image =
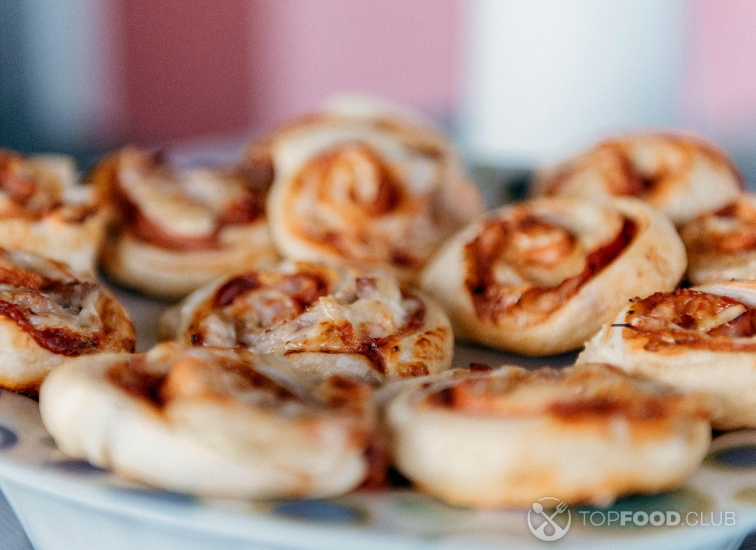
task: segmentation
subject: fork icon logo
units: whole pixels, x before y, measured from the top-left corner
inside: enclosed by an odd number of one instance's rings
[[[571,515],[567,503],[556,498],[550,497],[545,497],[532,504],[532,509],[528,511],[528,526],[533,535],[543,541],[555,541],[560,539],[566,534],[570,527],[571,523]],[[557,504],[555,510],[549,514],[544,509],[543,501],[555,501]],[[562,527],[563,520],[558,523],[555,518],[562,515],[565,511],[567,516],[566,524]],[[536,519],[535,526],[532,517],[536,518],[539,516],[543,517],[540,522]],[[550,509],[550,503],[546,502]]]

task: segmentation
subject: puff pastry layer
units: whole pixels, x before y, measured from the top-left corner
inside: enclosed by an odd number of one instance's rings
[[[374,415],[368,386],[335,377],[313,388],[280,368],[273,360],[225,350],[183,349],[174,343],[159,345],[146,354],[108,354],[82,358],[54,372],[43,384],[40,394],[40,410],[45,426],[63,452],[152,485],[170,490],[208,496],[237,498],[314,497],[336,496],[351,490],[364,480],[370,469],[366,452],[374,435]]]
[[[735,201],[717,211],[701,215],[689,223],[680,228],[680,235],[685,244],[688,256],[688,277],[692,284],[699,284],[736,279],[756,280],[756,196],[749,194],[743,194]]]
[[[0,249],[0,387],[36,395],[41,382],[51,370],[78,356],[120,351],[135,351],[135,333],[127,313],[111,293],[99,285],[94,279],[74,274],[66,265],[26,252],[11,252]]]
[[[400,387],[381,390],[390,394],[385,407],[385,416],[394,464],[419,489],[454,505],[484,508],[529,507],[547,494],[568,503],[609,504],[620,495],[629,493],[658,492],[676,488],[698,466],[708,450],[711,430],[704,398],[680,393],[666,385],[628,375],[618,368],[602,364],[585,364],[557,371],[548,368],[530,371],[514,366],[492,371],[452,371],[427,379],[398,383]]]
[[[362,272],[349,268],[302,262],[284,263],[275,270],[243,272],[226,277],[193,293],[180,304],[168,310],[161,319],[161,335],[169,338],[176,337],[186,345],[228,348],[245,348],[257,353],[274,354],[284,357],[299,371],[315,379],[323,379],[334,374],[346,375],[374,383],[397,377],[423,375],[447,369],[452,361],[453,336],[448,319],[440,307],[421,292],[402,286],[386,274]]]
[[[731,429],[756,426],[756,344],[756,282],[727,282],[677,290],[670,293],[657,293],[630,301],[587,345],[577,362],[607,361],[631,372],[645,375],[669,383],[683,390],[700,391],[709,395],[713,412],[712,425],[718,429]]]
[[[91,273],[95,270],[96,257],[104,232],[105,215],[95,206],[90,188],[76,183],[76,167],[72,158],[62,155],[45,155],[25,156],[10,150],[0,149],[0,247],[10,250],[24,250],[35,253],[66,263],[79,273]]]
[[[719,209],[735,199],[743,189],[743,179],[736,167],[723,151],[702,139],[691,136],[656,133],[641,133],[622,136],[604,141],[592,149],[560,165],[545,171],[535,179],[534,194],[582,198],[588,200],[601,200],[609,196],[634,196],[647,202],[665,214],[677,225],[689,222],[701,213]]]
[[[168,299],[180,298],[204,284],[235,270],[274,263],[278,256],[269,237],[264,206],[269,181],[254,166],[246,165],[226,168],[190,168],[181,170],[164,162],[160,155],[132,147],[128,147],[102,161],[90,174],[89,179],[96,187],[102,200],[109,205],[112,228],[101,258],[103,268],[115,281],[148,294]]]
[[[483,209],[480,193],[465,175],[461,160],[447,139],[434,129],[384,107],[358,100],[342,101],[317,114],[291,122],[272,132],[268,138],[249,149],[254,162],[260,164],[267,158],[275,180],[267,204],[273,238],[285,257],[294,259],[316,261],[333,261],[366,267],[381,267],[406,280],[412,279],[441,241]]]
[[[476,220],[449,240],[427,266],[421,278],[421,286],[440,302],[449,315],[457,336],[493,347],[531,355],[557,354],[578,348],[610,319],[622,302],[637,295],[673,289],[684,274],[686,263],[684,247],[670,221],[643,202],[628,198],[609,199],[602,204],[563,198],[541,198],[498,209]]]

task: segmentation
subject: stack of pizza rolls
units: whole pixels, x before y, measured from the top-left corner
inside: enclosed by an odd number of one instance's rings
[[[93,273],[104,229],[104,217],[95,204],[89,188],[78,184],[76,166],[72,158],[62,155],[46,155],[26,156],[10,150],[0,149],[0,247],[12,250],[26,250],[66,263],[79,273]]]
[[[11,276],[0,290],[0,313],[44,350],[68,340],[46,336],[71,323],[77,353],[40,361],[56,367],[39,390],[42,419],[62,451],[152,485],[200,495],[238,498],[319,497],[339,495],[382,477],[389,461],[419,489],[452,504],[475,507],[521,507],[550,493],[569,503],[606,504],[626,493],[663,491],[678,487],[704,458],[714,425],[721,430],[756,425],[756,402],[744,390],[756,381],[756,317],[756,282],[713,283],[718,277],[743,277],[727,254],[749,263],[756,252],[756,213],[737,170],[721,151],[699,139],[667,134],[636,134],[612,139],[538,177],[535,198],[484,213],[480,195],[451,142],[423,118],[379,101],[348,97],[326,103],[318,112],[283,124],[249,145],[237,165],[217,168],[181,168],[142,148],[127,147],[100,162],[88,177],[109,224],[100,264],[112,280],[150,296],[183,300],[165,310],[158,325],[163,344],[137,355],[126,315],[93,280],[81,281],[57,264],[55,274]],[[534,357],[585,349],[575,367],[527,371],[519,367],[451,369],[455,338]],[[34,391],[50,368],[35,378],[10,387]],[[690,257],[689,278],[709,286],[682,290]]]

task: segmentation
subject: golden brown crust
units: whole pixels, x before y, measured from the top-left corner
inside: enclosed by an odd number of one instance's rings
[[[698,284],[735,279],[743,279],[752,280],[756,279],[756,198],[750,194],[743,194],[737,200],[714,212],[703,214],[680,228],[680,234],[686,246],[689,259],[688,277],[693,284]]]
[[[565,198],[541,198],[498,209],[475,221],[447,242],[426,268],[421,279],[422,287],[438,299],[450,315],[457,336],[498,348],[534,355],[549,355],[577,349],[613,315],[618,304],[636,295],[674,288],[682,277],[686,263],[683,246],[672,225],[660,214],[636,199],[611,199],[603,205]]]
[[[408,382],[388,396],[385,415],[395,466],[420,489],[454,505],[482,508],[505,507],[528,507],[544,495],[556,495],[565,502],[607,505],[622,494],[665,491],[679,486],[698,465],[707,451],[710,435],[708,401],[701,395],[687,394],[605,364],[585,364],[560,370],[544,369],[529,371],[515,366],[475,373],[457,370],[423,380]]]
[[[267,265],[275,261],[277,254],[268,236],[264,205],[270,181],[255,167],[245,163],[233,167],[212,169],[194,168],[181,171],[165,162],[161,155],[132,147],[127,147],[105,159],[87,177],[98,191],[98,196],[110,211],[111,229],[102,257],[103,266],[111,277],[125,285],[165,298],[178,298],[225,273],[251,265]]]
[[[535,184],[535,193],[551,196],[580,197],[589,200],[601,200],[609,196],[632,196],[644,200],[667,215],[677,225],[688,222],[701,213],[723,206],[738,195],[744,187],[742,175],[726,154],[714,145],[694,136],[666,133],[637,133],[605,140],[594,148],[540,175]]]
[[[384,115],[362,116],[344,113],[324,112],[286,125],[250,149],[250,156],[259,162],[267,155],[276,177],[268,202],[273,237],[286,256],[296,259],[337,261],[353,265],[386,268],[406,280],[413,277],[444,238],[482,210],[482,201],[476,188],[464,175],[460,159],[446,139],[435,130],[415,125],[410,121]]]
[[[368,451],[376,437],[370,387],[335,376],[317,385],[298,378],[273,359],[230,350],[185,349],[175,343],[161,344],[144,355],[112,354],[76,360],[47,380],[40,393],[40,410],[46,427],[64,452],[158,487],[208,496],[239,498],[312,498],[338,495],[353,489],[377,470],[369,464]]]
[[[450,363],[453,338],[448,321],[438,307],[422,294],[407,287],[401,287],[385,274],[360,272],[317,264],[298,262],[267,271],[249,271],[226,277],[188,297],[183,306],[167,313],[162,322],[164,336],[177,336],[187,345],[250,349],[258,353],[277,353],[295,363],[303,362],[316,378],[336,368],[374,382],[388,377],[422,375],[446,369]],[[181,317],[177,324],[172,317],[176,315]]]

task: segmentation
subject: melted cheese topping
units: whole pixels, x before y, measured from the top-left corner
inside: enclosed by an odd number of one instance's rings
[[[70,272],[66,266],[29,253],[0,251],[0,313],[6,317],[13,319],[20,327],[31,335],[39,345],[53,352],[68,355],[106,351],[134,351],[135,339],[133,328],[126,314],[113,298],[94,281],[80,280]]]
[[[656,293],[642,300],[636,299],[630,307],[626,315],[626,322],[623,337],[627,339],[646,339],[645,350],[655,352],[672,351],[686,347],[716,351],[756,351],[756,311],[735,299],[690,289],[680,289],[670,293]]]
[[[196,345],[230,348],[241,346],[257,353],[299,353],[303,352],[356,353],[366,355],[379,371],[385,369],[385,349],[391,348],[398,339],[422,327],[425,308],[421,300],[409,292],[401,289],[393,279],[382,275],[342,277],[336,270],[322,266],[300,263],[290,272],[264,272],[244,274],[229,280],[199,307],[192,318],[189,340]]]

